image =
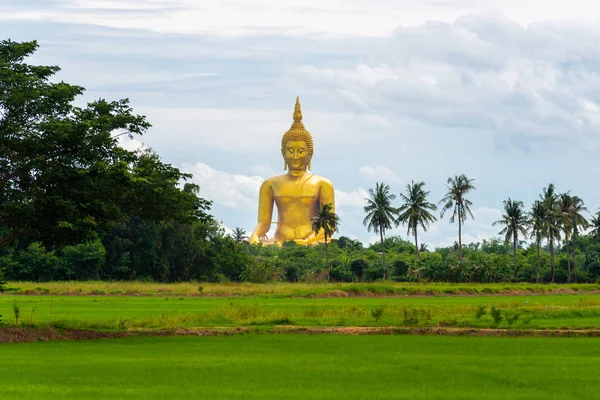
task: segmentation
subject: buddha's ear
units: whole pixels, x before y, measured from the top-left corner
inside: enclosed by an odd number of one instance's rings
[[[284,169],[283,167],[284,171],[287,170],[287,162],[285,160],[284,158]]]
[[[309,158],[308,167],[307,165],[309,171],[310,169],[311,171],[311,160],[312,158],[313,157]]]

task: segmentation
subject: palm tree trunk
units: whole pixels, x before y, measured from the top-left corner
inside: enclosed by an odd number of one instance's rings
[[[328,260],[328,247],[327,238],[327,234],[325,234],[324,239],[324,243],[326,255],[326,272],[327,280],[330,281],[330,270]]]
[[[537,262],[538,260],[537,269],[537,274],[536,281],[539,285],[540,281],[540,277],[541,261],[540,252],[541,242],[538,238],[537,243]]]
[[[419,259],[419,251],[417,235],[417,231],[418,230],[414,229],[414,235],[415,239],[416,257],[417,262]]]
[[[382,256],[383,272],[383,280],[386,280],[387,276],[387,272],[385,260],[385,253],[383,235],[383,230],[381,226],[380,228],[380,236],[382,252]]]
[[[576,270],[577,262],[576,257],[577,255],[576,248],[574,245],[573,252],[573,268],[574,282],[577,283],[577,268]]]
[[[551,235],[549,245],[550,245],[551,265],[551,283],[554,283],[555,281],[555,268],[554,249],[553,238]]]
[[[517,238],[515,233],[513,236],[513,253],[514,271],[514,281],[517,282],[517,267],[516,256]]]
[[[459,236],[459,263],[462,263],[462,250],[461,231],[461,214],[459,210],[458,216]]]
[[[569,241],[568,237],[566,241],[567,247],[567,252],[568,270],[568,276],[567,283],[570,283],[571,281],[571,265],[570,252]]]

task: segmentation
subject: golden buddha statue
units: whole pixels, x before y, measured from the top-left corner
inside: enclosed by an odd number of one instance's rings
[[[283,136],[281,143],[281,150],[284,161],[284,168],[288,173],[267,179],[262,184],[259,192],[258,223],[249,239],[251,243],[280,244],[291,240],[303,245],[320,243],[324,241],[324,234],[322,230],[318,233],[313,232],[313,218],[322,205],[331,204],[335,213],[334,190],[332,183],[326,179],[309,172],[314,149],[312,136],[305,128],[302,122],[302,113],[299,98],[297,98],[291,127]],[[273,238],[269,239],[265,234],[270,230],[274,202],[277,206],[278,214],[277,227]]]

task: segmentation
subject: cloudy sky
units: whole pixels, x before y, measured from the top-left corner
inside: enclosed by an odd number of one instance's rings
[[[496,235],[498,229],[490,224],[501,217],[502,203],[507,197],[523,200],[528,208],[548,182],[582,197],[592,213],[600,207],[600,191],[596,183],[600,161],[600,6],[588,0],[555,1],[517,0],[291,0],[0,0],[0,38],[21,41],[37,39],[41,47],[31,62],[62,66],[58,78],[87,88],[81,100],[129,98],[136,113],[145,114],[154,127],[137,142],[124,144],[133,147],[141,142],[157,151],[165,161],[193,174],[203,196],[214,201],[213,214],[229,228],[241,227],[251,232],[256,223],[258,187],[265,178],[284,172],[279,148],[282,135],[289,127],[296,95],[301,97],[305,124],[315,140],[313,172],[331,179],[336,189],[336,206],[342,219],[341,234],[369,242],[376,237],[362,226],[364,199],[378,180],[389,184],[397,195],[412,180],[425,181],[435,203],[446,193],[446,179],[459,173],[476,178],[476,191],[471,194],[475,219],[464,226],[465,243]],[[431,246],[452,244],[458,229],[445,218],[432,226],[421,238]],[[392,232],[406,236],[404,228]]]

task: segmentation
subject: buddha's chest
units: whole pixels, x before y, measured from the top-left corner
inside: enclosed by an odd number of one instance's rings
[[[290,204],[299,204],[310,205],[315,203],[318,199],[320,194],[320,190],[318,185],[307,182],[301,183],[293,183],[287,182],[272,186],[273,195],[277,203],[281,205]]]

